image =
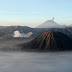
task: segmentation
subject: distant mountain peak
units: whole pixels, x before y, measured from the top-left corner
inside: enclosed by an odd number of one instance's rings
[[[36,28],[60,28],[62,26],[60,25],[54,21],[54,17],[50,20],[48,20],[43,23]]]
[[[46,21],[38,26],[36,27],[39,28],[63,28],[68,26],[65,25],[61,25],[58,23],[54,21],[54,17],[50,18],[52,19]]]

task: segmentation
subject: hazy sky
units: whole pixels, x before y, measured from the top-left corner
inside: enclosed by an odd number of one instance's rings
[[[49,19],[51,19],[51,17],[55,17],[55,21],[61,24],[68,24],[66,25],[72,24],[72,0],[0,0],[0,25],[18,25],[16,24],[21,25],[28,25],[34,27],[40,24]]]

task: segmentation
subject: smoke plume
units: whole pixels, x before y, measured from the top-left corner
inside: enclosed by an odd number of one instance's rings
[[[34,33],[30,32],[25,34],[26,33],[21,33],[17,30],[18,31],[14,31],[14,33],[13,37],[29,37]]]

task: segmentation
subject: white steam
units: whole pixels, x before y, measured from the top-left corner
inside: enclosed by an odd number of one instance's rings
[[[54,20],[54,17],[51,19]]]
[[[26,33],[21,33],[17,30],[18,31],[14,31],[14,33],[13,37],[29,37],[34,33],[30,32],[25,34]]]

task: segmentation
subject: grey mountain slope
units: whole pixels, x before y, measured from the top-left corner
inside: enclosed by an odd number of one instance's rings
[[[61,28],[63,27],[54,21],[52,20],[47,20],[47,21],[36,27],[39,28]]]

